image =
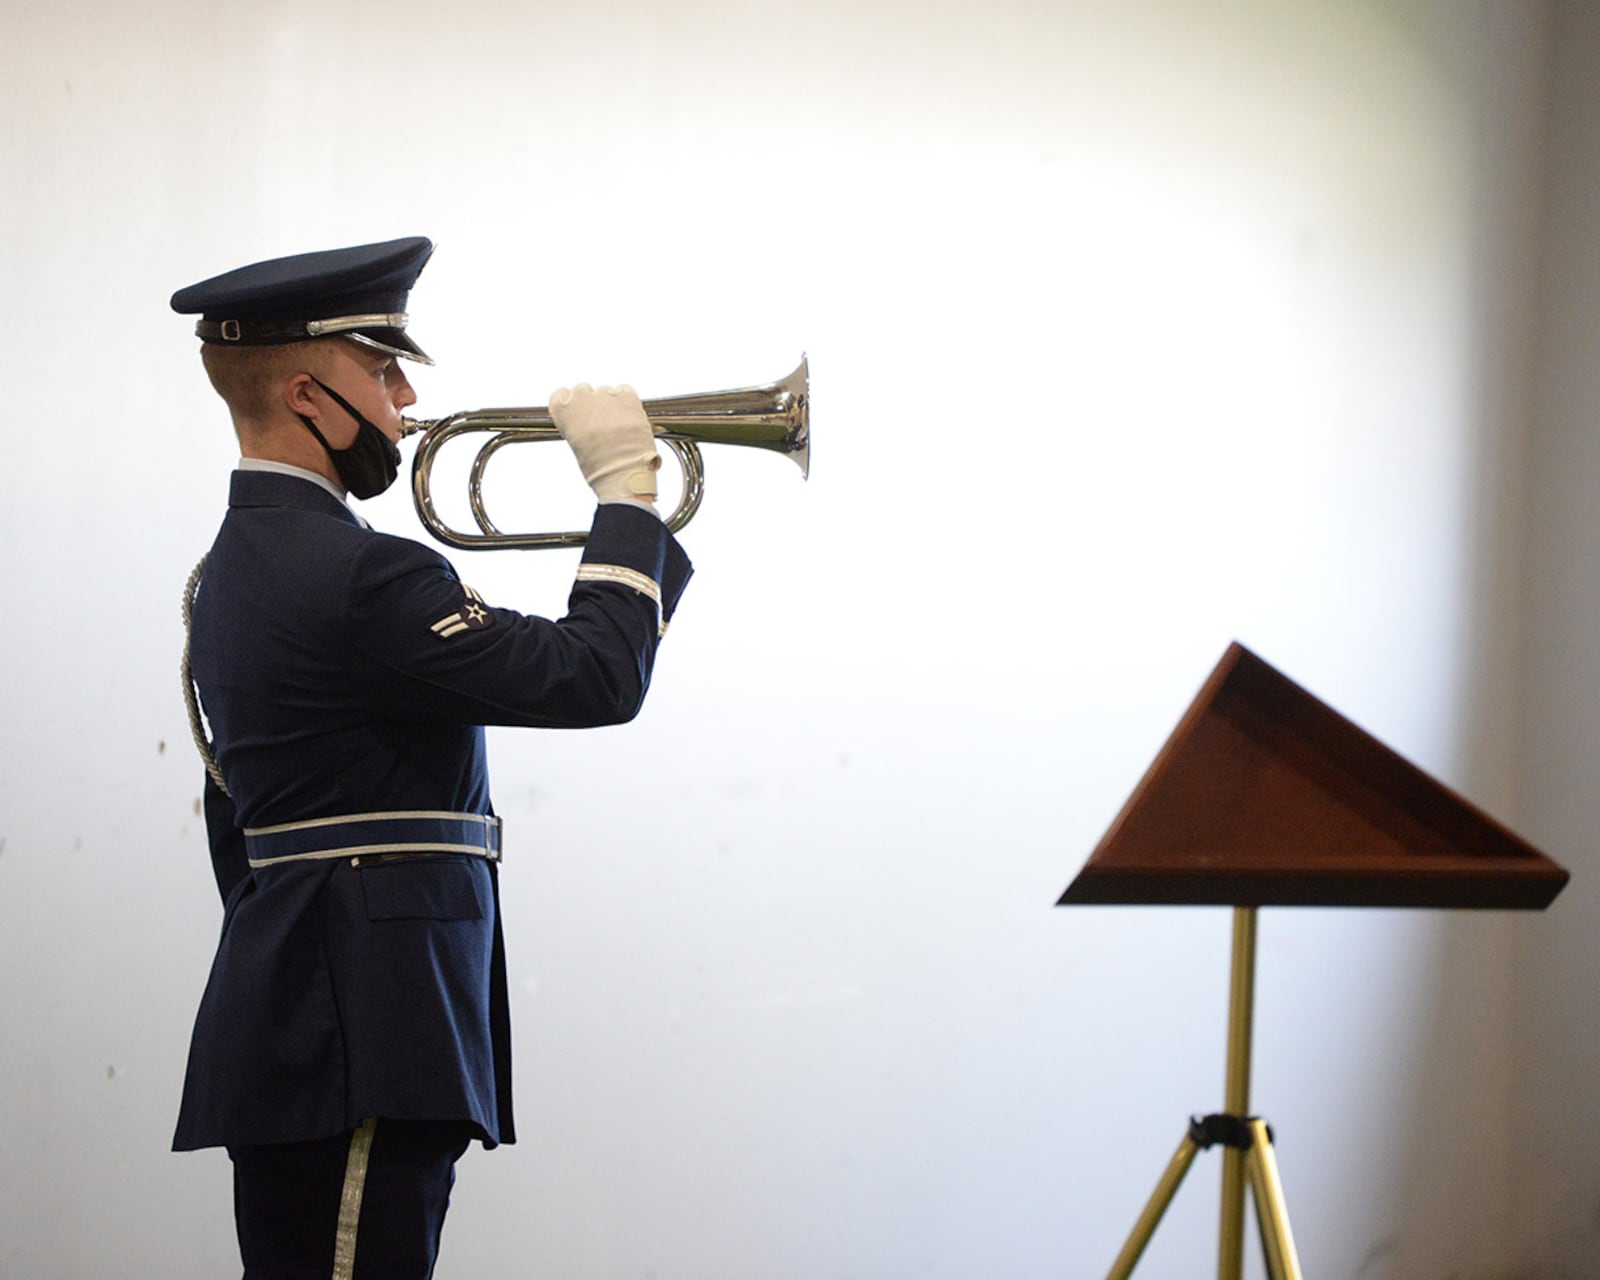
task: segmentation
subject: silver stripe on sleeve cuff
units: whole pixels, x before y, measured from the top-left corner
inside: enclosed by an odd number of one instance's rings
[[[628,587],[652,599],[659,609],[662,603],[660,586],[654,579],[639,571],[621,566],[601,564],[580,564],[576,576],[578,581],[607,582]]]

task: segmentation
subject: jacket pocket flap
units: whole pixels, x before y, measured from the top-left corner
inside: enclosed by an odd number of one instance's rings
[[[477,887],[477,868],[466,858],[428,858],[369,863],[361,867],[361,879],[369,920],[411,919],[472,920],[484,918],[484,911]]]

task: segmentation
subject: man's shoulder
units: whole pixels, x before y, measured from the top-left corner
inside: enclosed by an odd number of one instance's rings
[[[283,483],[238,485],[237,480],[250,473],[236,473],[235,497],[208,557],[207,572],[224,572],[246,590],[252,584],[264,591],[276,586],[294,593],[317,595],[367,587],[413,572],[454,574],[450,564],[436,550],[412,539],[376,530],[360,520],[341,502],[310,483],[260,472],[259,479]]]
[[[378,531],[363,520],[341,499],[318,484],[298,476],[266,471],[240,470],[233,473],[230,492],[228,522],[241,529],[268,527],[278,536],[292,541],[311,540],[333,544],[352,556],[365,551],[382,558],[388,556],[404,558],[419,556],[442,562],[443,556],[415,540]]]

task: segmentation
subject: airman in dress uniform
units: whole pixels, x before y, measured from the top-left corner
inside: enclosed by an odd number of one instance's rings
[[[173,310],[197,316],[205,371],[230,411],[242,454],[220,530],[193,583],[188,665],[214,739],[204,801],[214,869],[224,905],[222,933],[195,1026],[174,1149],[226,1146],[233,1160],[237,1225],[246,1278],[430,1276],[457,1160],[472,1139],[488,1147],[514,1140],[506,979],[497,876],[502,847],[485,764],[484,725],[584,727],[626,722],[641,708],[659,642],[692,568],[654,509],[655,436],[631,389],[578,387],[551,395],[552,414],[599,501],[565,616],[553,621],[488,604],[430,547],[372,530],[345,501],[381,493],[396,477],[402,411],[416,400],[402,362],[432,363],[407,331],[407,296],[433,249],[423,237],[258,262],[178,291]]]

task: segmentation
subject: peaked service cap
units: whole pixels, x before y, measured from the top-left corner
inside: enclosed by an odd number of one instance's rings
[[[408,317],[404,311],[410,290],[433,251],[432,242],[422,236],[282,257],[244,266],[178,290],[171,298],[172,309],[179,314],[199,314],[195,332],[204,342],[221,345],[266,345],[287,343],[328,336],[344,336],[383,352],[432,365],[433,361],[405,332]]]

